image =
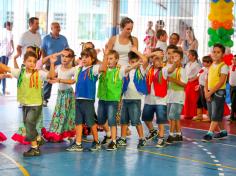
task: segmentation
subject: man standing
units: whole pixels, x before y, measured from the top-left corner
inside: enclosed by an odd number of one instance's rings
[[[62,35],[60,35],[60,26],[58,22],[55,22],[51,23],[51,33],[47,35],[43,38],[42,47],[42,56],[43,58],[47,56],[63,50],[64,49],[69,47],[68,44],[66,37]],[[44,85],[44,98],[43,105],[46,107],[49,99],[51,95],[52,84],[45,82]],[[61,59],[59,55],[55,64],[56,65],[62,64],[61,63]],[[50,70],[50,63],[48,62],[46,62],[46,69],[49,70]]]
[[[26,50],[27,47],[30,46],[39,47],[40,49],[41,43],[41,37],[39,33],[37,32],[39,28],[39,19],[36,17],[31,17],[29,20],[29,30],[22,34],[22,36],[20,38],[19,44],[17,46],[17,55],[14,57],[17,57],[25,54]]]
[[[4,64],[8,65],[9,57],[13,54],[14,50],[13,36],[12,33],[12,23],[8,21],[4,23],[4,29],[0,31],[0,62],[2,62]],[[2,80],[1,79],[2,89],[2,95],[5,95],[6,93],[6,78]]]

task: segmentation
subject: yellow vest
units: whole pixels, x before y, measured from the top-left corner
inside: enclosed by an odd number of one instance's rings
[[[226,63],[223,62],[219,63],[216,67],[210,66],[208,74],[208,89],[210,90],[214,88],[218,83],[220,79],[221,73],[221,69],[225,64]],[[226,87],[226,80],[225,82],[220,89],[225,89]]]
[[[42,105],[42,81],[38,72],[39,71],[34,72],[32,76],[31,77],[27,77],[25,71],[22,76],[22,81],[20,85],[18,86],[17,91],[17,101],[24,105]],[[30,81],[33,75],[33,77],[34,82]]]

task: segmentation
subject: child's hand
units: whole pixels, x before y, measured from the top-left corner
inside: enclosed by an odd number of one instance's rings
[[[205,92],[205,96],[206,100],[209,100],[210,102],[211,98],[211,93],[209,92]]]
[[[197,85],[197,87],[196,85],[194,90],[197,91],[199,90],[200,86],[201,85]]]
[[[133,46],[129,49],[133,52],[136,53],[138,51],[136,47],[134,46]]]
[[[157,57],[163,58],[164,56],[164,52],[162,51],[156,51],[151,53],[155,56],[159,56]]]
[[[57,54],[53,54],[50,58],[50,63],[53,64],[57,61]]]
[[[109,50],[107,46],[105,49],[103,47],[103,52],[104,56],[107,56],[109,52]]]
[[[50,84],[53,84],[58,83],[58,78],[53,78],[55,79],[51,79],[47,80]]]
[[[0,74],[6,73],[5,72],[7,66],[4,64],[0,63]]]

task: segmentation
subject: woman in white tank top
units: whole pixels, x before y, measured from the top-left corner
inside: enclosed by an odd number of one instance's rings
[[[119,54],[119,61],[118,63],[123,66],[129,65],[128,64],[128,54],[132,46],[135,46],[138,50],[138,41],[136,37],[131,36],[131,34],[133,27],[133,22],[130,18],[126,17],[122,19],[120,23],[121,32],[119,35],[113,36],[109,39],[108,43],[108,47],[109,51],[111,49],[116,50]]]

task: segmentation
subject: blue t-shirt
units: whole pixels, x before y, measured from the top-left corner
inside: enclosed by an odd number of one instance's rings
[[[69,47],[66,37],[62,36],[64,35],[59,35],[59,37],[55,38],[50,34],[46,35],[43,39],[42,45],[42,49],[43,49],[46,55],[47,56],[55,53],[58,52],[62,51],[64,49]],[[59,56],[56,63],[54,64],[57,65],[61,64],[61,59]]]

